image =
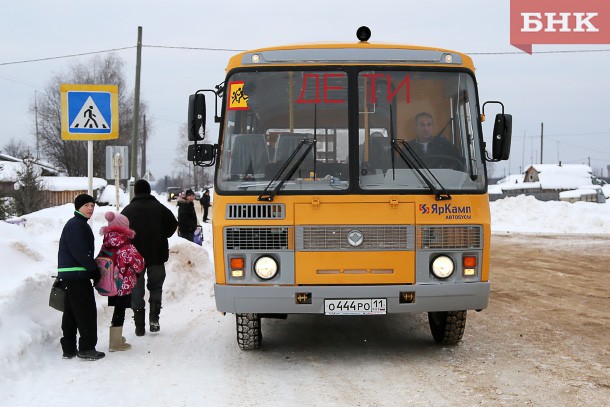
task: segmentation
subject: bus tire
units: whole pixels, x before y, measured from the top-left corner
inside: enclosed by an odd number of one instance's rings
[[[262,340],[261,323],[260,315],[255,313],[241,313],[236,315],[236,320],[237,342],[241,350],[251,350],[259,348]]]
[[[467,311],[446,311],[442,312],[428,312],[428,319],[432,335],[436,343],[444,345],[456,345],[462,338],[465,328]]]

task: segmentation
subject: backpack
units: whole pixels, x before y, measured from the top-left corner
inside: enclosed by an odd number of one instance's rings
[[[119,273],[119,269],[113,260],[113,253],[102,250],[95,260],[98,266],[100,273],[100,281],[94,286],[100,295],[105,296],[116,296],[118,293],[123,283],[123,280]]]

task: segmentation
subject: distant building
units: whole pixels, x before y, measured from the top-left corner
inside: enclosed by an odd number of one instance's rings
[[[60,176],[60,172],[49,165],[41,162],[35,162],[34,167],[39,177],[45,198],[45,202],[48,207],[62,205],[66,203],[72,203],[77,195],[88,192],[88,177],[68,177]],[[13,196],[18,186],[18,172],[23,171],[24,167],[21,159],[5,154],[0,153],[0,193],[5,196]],[[93,178],[92,184],[93,190],[93,197],[96,199],[107,184],[106,180],[98,178]]]
[[[536,164],[529,166],[523,174],[511,175],[499,181],[497,185],[502,189],[502,195],[498,194],[496,188],[493,200],[508,196],[531,195],[541,201],[559,200],[574,201],[579,200],[597,202],[606,202],[601,187],[604,182],[592,175],[591,167],[583,164],[563,164]]]
[[[0,194],[7,196],[12,196],[15,190],[14,185],[18,177],[18,172],[23,171],[23,163],[21,159],[6,154],[0,153],[0,166],[2,167],[0,170]],[[40,176],[57,176],[60,172],[48,164],[40,162],[36,162],[34,165]]]

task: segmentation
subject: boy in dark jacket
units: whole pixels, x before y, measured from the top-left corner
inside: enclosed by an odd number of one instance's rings
[[[60,341],[64,358],[70,359],[76,356],[88,360],[95,360],[105,357],[104,353],[96,350],[97,338],[97,311],[93,287],[90,280],[94,279],[94,285],[99,280],[100,274],[94,259],[94,238],[92,230],[87,222],[93,214],[95,206],[94,198],[87,194],[80,194],[75,199],[75,208],[74,217],[69,220],[64,227],[59,241],[58,260],[58,276],[66,292],[65,307],[62,319],[62,326],[63,336]],[[77,352],[76,340],[77,332],[80,333],[79,343]]]
[[[129,204],[120,212],[128,218],[130,226],[136,233],[132,243],[145,260],[146,271],[138,275],[138,281],[132,292],[131,306],[134,311],[135,331],[137,336],[145,336],[145,274],[148,279],[146,286],[150,294],[149,298],[150,310],[149,316],[150,332],[156,332],[160,330],[159,320],[162,298],[162,289],[166,274],[164,264],[169,258],[169,248],[167,239],[175,233],[177,226],[177,222],[172,212],[152,195],[149,183],[143,179],[135,181],[134,188],[134,196]]]

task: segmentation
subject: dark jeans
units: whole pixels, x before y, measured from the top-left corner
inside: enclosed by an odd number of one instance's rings
[[[192,232],[181,232],[179,231],[178,233],[179,237],[183,238],[192,242],[194,241],[194,231]]]
[[[209,206],[203,206],[203,220],[205,223],[208,219]]]
[[[164,264],[158,265],[148,266],[144,272],[138,277],[137,283],[132,292],[131,297],[131,305],[132,309],[145,309],[145,302],[144,298],[145,294],[145,286],[149,292],[149,302],[154,301],[162,302],[162,289],[166,274],[165,268]],[[148,282],[144,283],[147,276]]]
[[[97,343],[97,309],[91,279],[81,280],[63,280],[62,283],[66,290],[65,310],[62,319],[62,326],[63,336],[60,340],[62,350],[66,353],[73,353],[77,350],[76,343],[77,331],[80,335],[78,349],[82,351],[94,350]]]

